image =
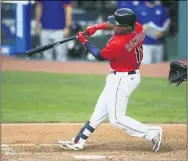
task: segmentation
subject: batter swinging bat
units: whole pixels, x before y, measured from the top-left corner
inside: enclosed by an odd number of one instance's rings
[[[67,42],[71,40],[76,39],[76,36],[75,36],[68,38],[64,40],[63,40],[53,43],[42,46],[40,46],[36,48],[29,50],[26,51],[25,54],[26,57],[32,56],[33,54],[48,50],[63,43]]]

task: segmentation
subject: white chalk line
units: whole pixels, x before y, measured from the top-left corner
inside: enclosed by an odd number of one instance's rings
[[[74,158],[78,160],[84,160],[82,159],[87,160],[93,160],[102,159],[106,159],[113,158],[113,156],[109,156],[97,155],[89,155],[85,154],[87,155],[73,155]],[[44,152],[17,152],[10,151],[12,152],[5,152],[2,154],[6,155],[10,155],[8,156],[13,155],[44,155]],[[51,155],[56,154],[60,154],[63,152],[45,152],[46,153],[47,153]]]
[[[7,155],[15,155],[15,153],[11,148],[11,147],[7,145],[3,145],[2,143],[1,148],[2,154]]]
[[[34,155],[32,154],[39,155],[43,155],[44,153],[53,154],[59,154],[62,152],[6,152],[2,154],[7,155],[32,155],[30,154]]]
[[[1,147],[11,147],[24,146],[58,146],[58,144],[43,144],[37,143],[39,144],[35,143],[37,144],[17,144],[11,143],[13,144],[1,144]]]
[[[50,146],[55,146],[59,147],[59,145],[57,144],[50,144],[44,143],[43,145],[43,143],[29,144],[20,144],[22,143],[18,144],[10,143],[12,144],[1,144],[1,146],[2,148],[11,147],[26,146],[24,147],[31,146],[45,146],[49,147]],[[95,144],[87,144],[84,146],[90,146]]]
[[[43,154],[47,153],[51,155],[55,155],[60,154],[64,151],[54,152],[16,152],[12,150],[13,147],[17,147],[21,146],[26,147],[33,147],[31,146],[35,147],[39,146],[43,147],[47,146],[45,147],[53,147],[51,146],[59,147],[59,145],[57,144],[2,144],[1,146],[3,149],[2,154],[5,155],[9,156],[16,155],[45,155]],[[71,156],[77,160],[91,160],[106,159],[113,158],[113,156],[94,155],[90,155],[84,154],[86,155],[73,155]],[[90,143],[89,145],[91,145]],[[88,144],[87,145],[88,147]]]
[[[59,147],[58,144],[2,144],[1,147],[3,151],[2,150],[2,154],[7,155],[25,155],[36,154],[40,155],[45,153],[43,152],[17,152],[13,151],[13,149],[11,148],[16,147],[22,147],[20,146],[25,147],[34,147],[32,148],[39,146],[43,147],[47,147],[52,148],[52,146],[57,147]],[[57,152],[48,152],[48,154],[55,154],[59,152]]]
[[[58,148],[60,148],[61,149],[59,145],[57,144],[15,144],[11,143],[13,144],[1,144],[2,154],[7,155],[23,155],[36,154],[40,154],[38,155],[46,153],[51,154],[57,154],[61,152],[17,152],[13,151],[13,149],[11,148],[16,147],[22,147],[22,148],[26,147],[30,147],[34,148],[41,147]],[[94,144],[87,144],[84,146],[88,147],[86,146],[92,145]]]
[[[77,160],[84,160],[82,159],[87,160],[91,160],[106,159],[110,159],[114,157],[115,156],[110,156],[96,155],[89,155],[85,154],[87,155],[72,155],[74,159],[75,158]],[[32,154],[39,155],[44,155],[44,153],[36,152],[37,153],[27,152],[22,152],[20,153],[3,153],[6,155],[34,155]],[[60,154],[60,152],[49,152],[47,153],[51,155],[56,154]]]

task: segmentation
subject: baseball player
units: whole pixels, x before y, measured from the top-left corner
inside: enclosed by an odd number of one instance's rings
[[[170,22],[170,20],[167,12],[165,8],[162,4],[156,4],[156,1],[154,0],[148,0],[150,1],[146,1],[145,4],[141,5],[136,9],[137,17],[137,21],[141,23],[143,25],[145,32],[148,28],[148,26],[151,26],[157,29],[155,33],[153,33],[153,37],[146,34],[143,47],[144,53],[142,64],[149,64],[158,62],[162,62],[164,58],[164,47],[163,43],[164,37],[167,33],[169,28]]]
[[[111,124],[121,129],[129,135],[147,139],[153,144],[153,151],[155,152],[159,150],[160,145],[162,137],[162,128],[158,126],[150,126],[143,124],[136,120],[125,115],[129,98],[132,92],[139,86],[141,79],[139,68],[142,60],[143,55],[142,51],[142,47],[145,37],[142,26],[136,21],[136,17],[135,13],[131,10],[126,8],[117,9],[114,15],[108,17],[108,21],[103,23],[97,24],[86,29],[85,33],[90,36],[94,34],[98,30],[104,30],[113,29],[114,33],[112,37],[108,42],[106,46],[100,51],[97,47],[93,45],[87,39],[83,32],[78,32],[77,37],[87,48],[94,57],[100,61],[109,61],[110,65],[110,72],[107,77],[105,86],[99,98],[94,111],[90,119],[73,139],[69,141],[64,141],[62,140],[58,141],[60,147],[66,149],[79,150],[83,149],[87,139],[104,120],[108,117]]]
[[[42,46],[48,44],[61,40],[69,34],[69,30],[70,26],[72,23],[72,5],[70,0],[58,1],[50,1],[36,0],[36,14],[35,12],[36,29],[35,28],[36,34],[40,34],[40,41]],[[68,49],[66,44],[61,45],[54,48],[56,56],[56,60],[61,61],[66,61],[67,57]],[[48,51],[43,52],[43,56],[44,60],[53,60],[53,54],[52,50],[48,50]]]

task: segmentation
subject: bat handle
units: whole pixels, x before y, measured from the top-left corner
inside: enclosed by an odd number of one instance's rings
[[[86,36],[88,36],[90,35],[86,32],[84,32],[85,37]]]

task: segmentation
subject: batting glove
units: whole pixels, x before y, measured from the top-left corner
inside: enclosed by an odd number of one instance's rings
[[[85,36],[83,32],[81,32],[81,31],[77,33],[77,39],[81,41],[83,43],[81,44],[86,44],[88,41]]]
[[[90,36],[94,34],[96,34],[94,33],[98,30],[106,30],[107,28],[107,26],[105,22],[99,24],[97,24],[93,26],[88,27],[84,32],[87,33],[88,36]]]

